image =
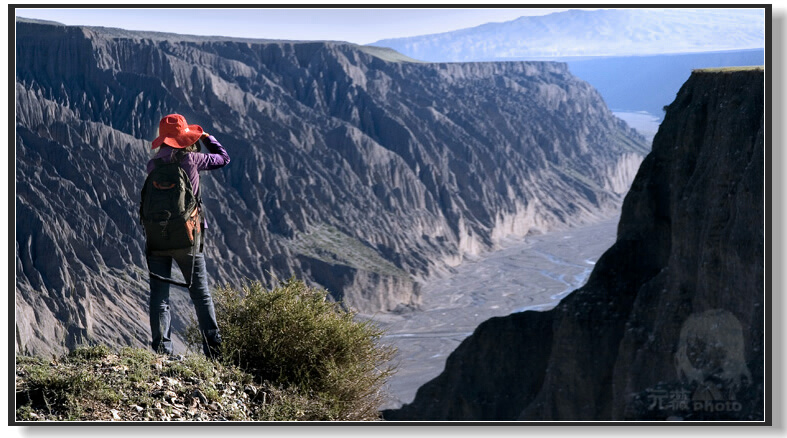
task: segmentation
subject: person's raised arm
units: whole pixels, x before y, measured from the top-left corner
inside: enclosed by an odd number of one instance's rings
[[[207,133],[203,133],[201,139],[202,143],[209,152],[203,155],[199,161],[198,166],[199,170],[210,170],[219,168],[224,166],[230,162],[230,158],[224,147],[217,141],[215,137]]]

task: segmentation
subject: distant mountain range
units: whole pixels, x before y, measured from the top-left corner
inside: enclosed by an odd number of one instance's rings
[[[765,56],[765,9],[610,9],[591,11],[574,10],[541,16],[527,16],[503,23],[489,23],[476,27],[444,33],[378,41],[372,45],[393,49],[409,57],[428,62],[444,62],[542,60],[565,62],[573,74],[589,83],[600,92],[608,106],[624,118],[626,113],[646,112],[660,121],[664,115],[662,108],[671,102],[694,68],[764,65]],[[657,124],[648,129],[655,132]]]
[[[591,11],[573,10],[541,16],[524,16],[512,21],[500,23],[489,23],[476,27],[443,33],[404,38],[379,40],[371,45],[388,47],[416,59],[433,62],[444,62],[527,59],[552,59],[583,56],[626,56],[735,50],[763,48],[765,40],[765,11],[761,9],[610,9]]]

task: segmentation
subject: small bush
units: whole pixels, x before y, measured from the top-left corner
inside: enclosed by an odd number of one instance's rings
[[[387,364],[394,353],[394,349],[377,344],[383,332],[370,322],[355,320],[353,314],[342,309],[339,304],[327,299],[327,292],[309,287],[302,282],[292,279],[269,291],[258,282],[248,283],[239,290],[228,287],[219,288],[214,295],[217,318],[223,341],[222,352],[224,359],[255,376],[259,381],[295,388],[301,396],[324,403],[321,408],[307,407],[306,411],[322,416],[321,420],[371,420],[379,418],[378,410],[383,400],[382,386],[394,370]],[[194,323],[187,338],[192,346],[201,345]],[[304,406],[300,401],[291,406]],[[301,408],[292,408],[299,412],[306,412]],[[296,400],[289,394],[287,399]]]

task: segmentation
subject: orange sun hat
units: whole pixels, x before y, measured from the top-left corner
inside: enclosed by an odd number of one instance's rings
[[[179,114],[171,114],[162,118],[159,124],[159,136],[152,143],[152,149],[157,148],[164,144],[174,148],[186,148],[196,143],[204,132],[202,127],[198,125],[188,125],[185,118]]]

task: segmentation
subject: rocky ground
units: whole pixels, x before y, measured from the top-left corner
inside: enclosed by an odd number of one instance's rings
[[[249,375],[234,367],[223,365],[197,354],[169,356],[157,355],[143,349],[125,348],[116,353],[104,346],[79,348],[71,353],[51,360],[38,357],[20,356],[16,357],[15,388],[15,420],[19,423],[50,421],[109,422],[170,422],[279,421],[326,420],[317,416],[318,403],[292,390],[266,383],[259,384]]]
[[[244,384],[225,373],[226,369],[200,358],[181,356],[163,356],[127,349],[118,354],[108,354],[83,360],[71,358],[47,360],[27,357],[19,358],[15,376],[17,421],[222,421],[251,419],[270,396],[258,385],[248,382]]]

